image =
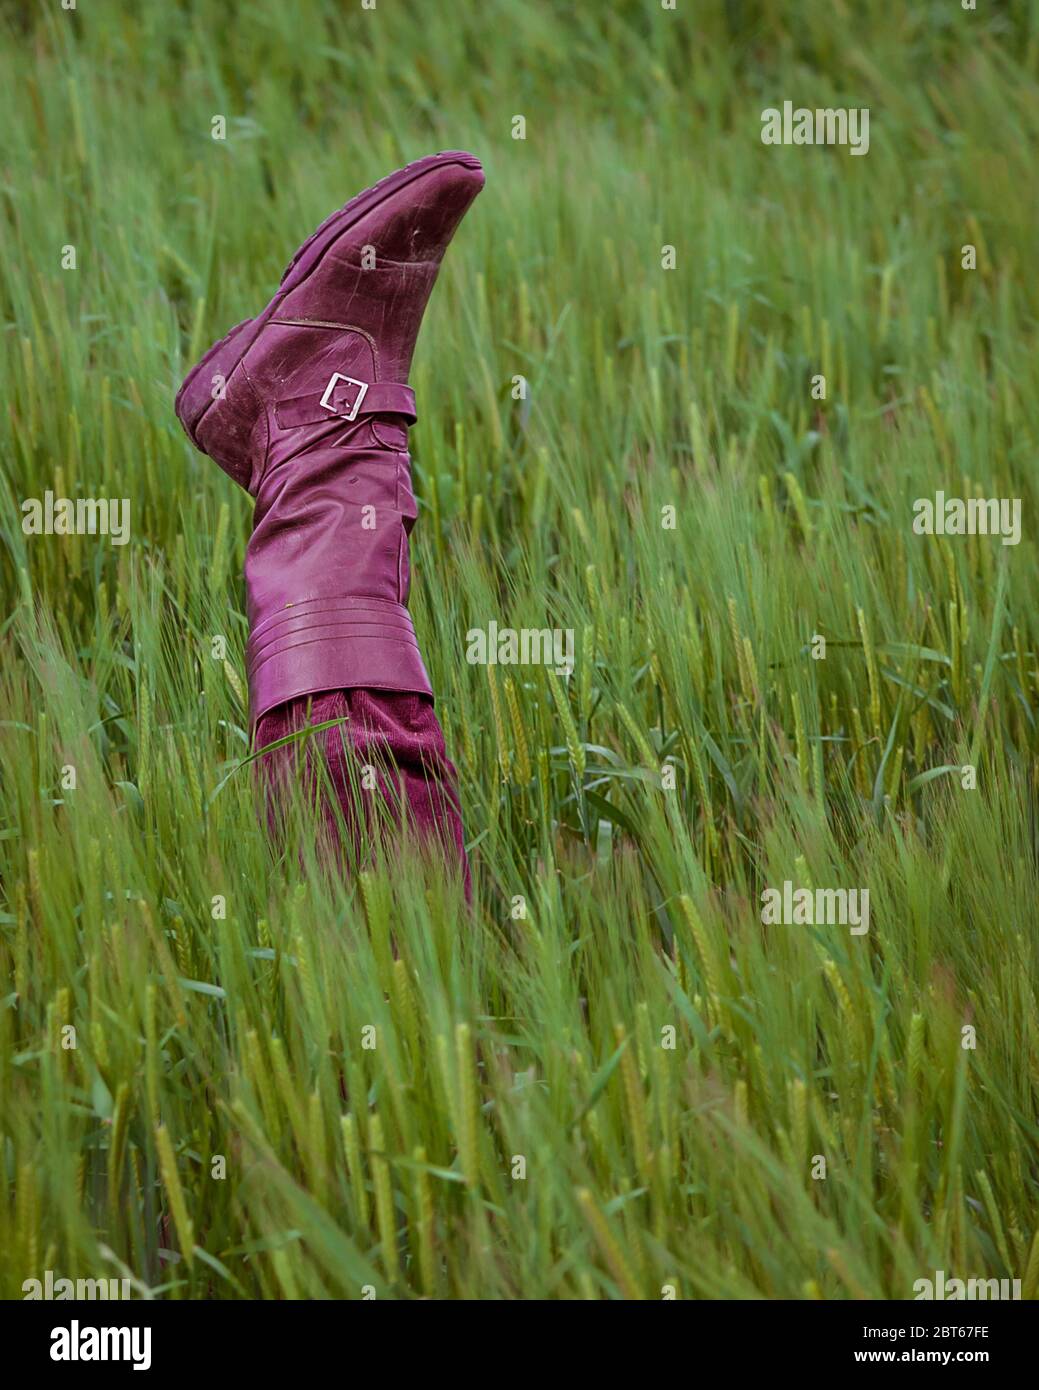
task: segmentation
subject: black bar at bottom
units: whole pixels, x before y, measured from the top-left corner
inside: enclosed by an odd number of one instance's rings
[[[688,1368],[793,1372],[912,1365],[1009,1369],[1031,1359],[1036,1337],[1036,1304],[1010,1301],[878,1302],[665,1302],[654,1309],[645,1304],[443,1302],[375,1300],[365,1303],[129,1302],[8,1302],[3,1320],[5,1350],[25,1366],[73,1375],[99,1370],[105,1374],[261,1373],[268,1379],[283,1369],[297,1374],[315,1353],[333,1358],[344,1376],[361,1368],[342,1361],[343,1352],[366,1348],[367,1375],[384,1362],[386,1371],[397,1378],[413,1356],[418,1375],[430,1371],[430,1357],[482,1378],[505,1356],[510,1372],[520,1372],[527,1357],[531,1371],[543,1376],[550,1335],[552,1368],[559,1372],[569,1350],[585,1372],[599,1349],[612,1356],[620,1349],[646,1372],[664,1355],[688,1361]],[[680,1332],[682,1343],[668,1341]]]

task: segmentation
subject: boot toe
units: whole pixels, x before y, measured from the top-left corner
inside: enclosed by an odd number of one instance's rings
[[[373,246],[377,259],[399,263],[439,262],[458,225],[485,182],[482,166],[474,156],[444,156],[442,163],[434,164],[419,178],[397,191],[358,223],[350,235],[352,246]]]

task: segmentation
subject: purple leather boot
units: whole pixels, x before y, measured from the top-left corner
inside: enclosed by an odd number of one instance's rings
[[[411,485],[406,429],[417,418],[408,373],[422,316],[445,250],[485,179],[478,159],[464,152],[443,152],[405,167],[366,190],[327,219],[297,251],[273,299],[257,317],[242,322],[204,356],[181,385],[174,408],[190,440],[257,499],[245,563],[250,635],[247,660],[252,725],[309,695],[350,689],[426,698],[433,729],[432,692],[406,605],[409,591],[409,534],[418,515]]]

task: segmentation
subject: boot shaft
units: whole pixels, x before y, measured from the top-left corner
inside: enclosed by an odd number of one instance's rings
[[[212,348],[185,381],[177,398],[176,410],[190,438],[257,499],[246,567],[250,631],[248,666],[253,722],[275,705],[316,691],[357,687],[432,693],[406,606],[410,585],[408,537],[416,518],[406,432],[416,414],[407,378],[422,317],[447,244],[484,180],[479,164],[471,155],[445,154],[410,165],[354,199],[320,226],[295,255],[273,300],[256,319],[247,320]]]

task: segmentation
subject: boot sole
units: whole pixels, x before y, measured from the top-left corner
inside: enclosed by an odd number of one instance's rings
[[[466,151],[446,151],[420,159],[391,174],[357,195],[323,221],[302,244],[282,275],[278,291],[258,317],[244,320],[211,347],[185,377],[175,399],[175,412],[192,444],[202,452],[206,452],[197,440],[197,431],[207,411],[215,403],[210,388],[212,380],[202,377],[206,368],[227,380],[287,294],[299,287],[317,267],[326,250],[359,220],[377,207],[390,196],[433,169],[456,163],[473,170],[482,170],[481,162]]]

